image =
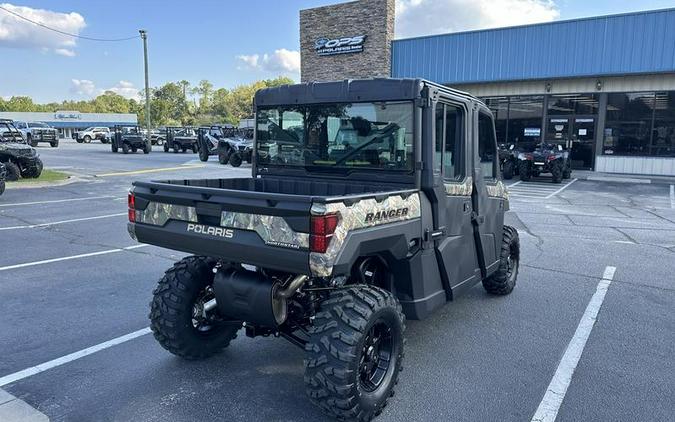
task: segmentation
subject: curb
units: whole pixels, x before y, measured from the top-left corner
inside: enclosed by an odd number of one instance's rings
[[[0,421],[7,422],[48,422],[49,418],[43,413],[34,408],[24,401],[17,398],[4,390],[0,389]]]

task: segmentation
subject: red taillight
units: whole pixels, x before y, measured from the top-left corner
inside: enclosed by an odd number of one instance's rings
[[[555,155],[551,155],[549,156],[548,157],[548,161],[552,161],[556,160],[556,156]]]
[[[325,214],[327,215],[311,216],[310,233],[310,251],[312,252],[325,253],[330,243],[333,234],[336,230],[339,219],[337,214]]]
[[[131,191],[128,195],[128,218],[129,222],[135,223],[136,219],[135,202],[135,197]]]
[[[532,160],[534,159],[533,154],[528,154],[530,153],[526,154],[525,153],[525,158],[528,160]]]

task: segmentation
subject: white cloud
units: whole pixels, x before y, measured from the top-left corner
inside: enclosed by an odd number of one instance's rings
[[[69,57],[73,57],[76,55],[75,51],[74,51],[70,49],[58,48],[59,49],[55,49],[54,52],[55,54],[64,56]]]
[[[50,51],[63,56],[72,57],[75,53],[73,49],[76,45],[75,38],[57,33],[36,25],[4,11],[0,10],[0,46],[16,48],[36,48],[45,51]],[[84,17],[76,12],[64,13],[41,9],[37,9],[25,6],[18,6],[3,2],[0,6],[23,17],[61,31],[78,35],[87,26]]]
[[[262,55],[257,54],[247,55],[239,55],[235,57],[243,64],[243,68],[255,69],[270,72],[277,72],[291,74],[298,74],[300,71],[300,51],[293,51],[283,48],[275,50],[271,55],[266,53]]]
[[[461,31],[517,25],[551,21],[559,18],[560,13],[556,4],[553,0],[396,0],[396,36],[400,38]]]
[[[112,87],[101,91],[103,92],[110,91],[129,99],[134,99],[139,100],[140,96],[139,89],[135,87],[132,82],[122,80]]]
[[[96,92],[96,88],[94,82],[90,80],[82,79],[71,79],[71,84],[70,91],[78,95],[88,96],[92,96]]]

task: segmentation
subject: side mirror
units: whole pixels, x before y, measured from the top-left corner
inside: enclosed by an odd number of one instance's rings
[[[509,146],[509,150],[511,151],[514,150],[515,146],[516,145],[512,144]]]

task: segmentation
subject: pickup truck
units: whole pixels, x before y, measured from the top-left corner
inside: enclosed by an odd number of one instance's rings
[[[27,143],[33,147],[36,147],[41,142],[49,143],[51,147],[56,148],[59,144],[59,136],[57,130],[42,122],[36,122],[14,121],[14,126],[23,133]]]
[[[379,414],[394,390],[404,355],[405,318],[422,319],[478,282],[492,295],[507,295],[515,287],[520,255],[518,231],[504,224],[504,213],[509,207],[507,190],[501,180],[493,117],[486,105],[470,95],[420,79],[375,79],[303,84],[258,90],[254,99],[256,124],[251,178],[202,179],[135,182],[129,196],[129,234],[139,242],[193,254],[174,264],[159,281],[151,303],[151,327],[157,341],[170,352],[188,359],[206,358],[228,346],[243,326],[247,336],[280,336],[305,349],[305,382],[308,398],[334,418],[367,421]]]

